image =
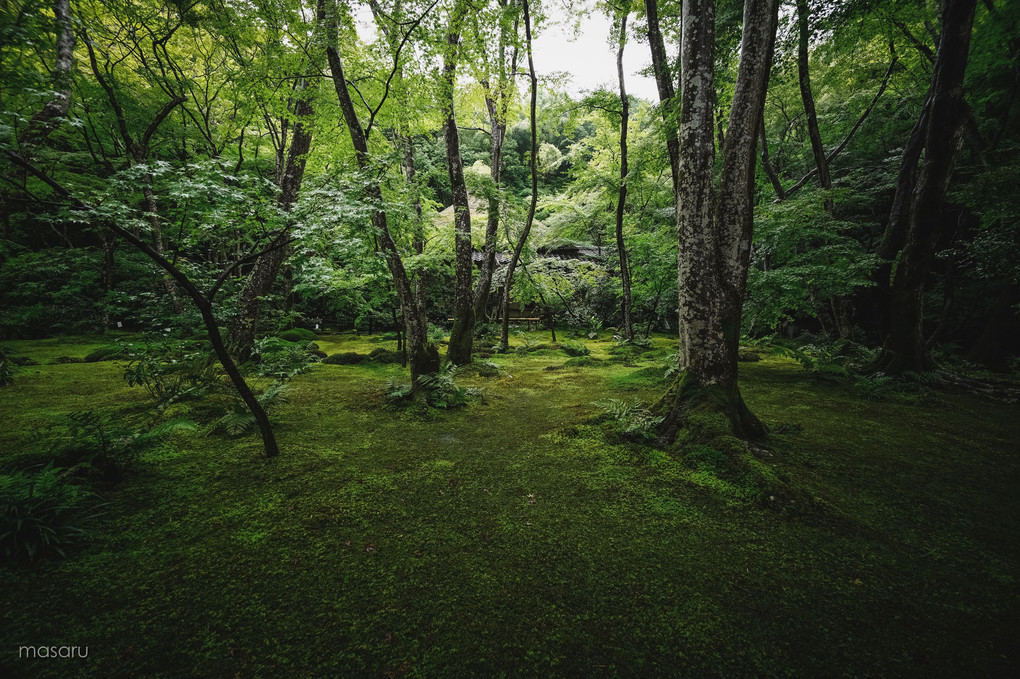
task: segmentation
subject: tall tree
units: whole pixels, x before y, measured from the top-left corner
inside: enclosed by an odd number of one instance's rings
[[[745,0],[740,59],[724,146],[721,177],[717,188],[714,182],[715,148],[713,133],[715,0],[684,0],[682,11],[680,153],[679,191],[675,207],[679,236],[678,276],[680,304],[679,319],[679,365],[681,372],[655,407],[664,416],[660,432],[664,440],[672,439],[694,409],[707,409],[726,415],[735,434],[743,439],[764,436],[764,426],[745,405],[737,384],[737,357],[743,296],[746,284],[753,224],[752,205],[756,151],[778,20],[778,0]]]
[[[53,95],[43,108],[32,117],[19,140],[22,146],[30,148],[44,141],[67,114],[71,102],[73,54],[76,41],[73,29],[69,0],[54,0],[53,8],[57,31],[54,67],[52,71],[52,78],[54,89]]]
[[[326,13],[325,0],[318,0],[312,37],[304,52],[310,55],[310,63],[301,66],[311,72],[298,78],[293,98],[294,128],[284,166],[278,176],[279,191],[276,203],[284,213],[289,213],[298,199],[304,176],[307,157],[311,149],[314,127],[314,105],[312,100],[319,85],[318,75],[325,61],[325,52],[323,31]],[[264,296],[268,294],[279,274],[290,252],[285,248],[275,248],[256,260],[244,283],[239,297],[237,314],[233,326],[234,350],[243,358],[248,358],[251,354],[261,317]]]
[[[537,206],[538,190],[537,158],[538,154],[537,111],[537,95],[538,83],[534,65],[532,45],[532,30],[529,5],[528,0],[522,0],[522,7],[525,26],[525,42],[530,84],[530,139],[531,145],[529,162],[531,181],[531,197],[524,227],[519,236],[506,270],[501,303],[501,332],[500,349],[506,351],[509,347],[509,310],[513,276],[532,227]]]
[[[372,112],[368,124],[363,127],[356,111],[344,71],[344,65],[337,48],[336,9],[335,3],[331,1],[327,9],[327,56],[332,78],[342,112],[355,152],[356,161],[364,176],[366,199],[372,205],[371,222],[376,234],[378,245],[393,279],[405,324],[406,341],[413,387],[418,393],[422,376],[436,373],[441,365],[437,348],[429,341],[427,319],[423,300],[416,293],[390,229],[379,179],[374,170],[368,146],[368,140],[376,115],[384,103],[389,92],[388,87],[377,107]],[[400,51],[410,36],[435,4],[435,2],[411,23],[394,56],[394,70],[400,64]]]
[[[454,5],[450,18],[443,67],[443,81],[444,132],[447,160],[447,166],[454,208],[455,254],[454,318],[448,345],[448,360],[455,365],[470,364],[474,333],[474,297],[472,289],[473,263],[472,259],[471,218],[460,147],[455,108],[455,91],[457,63],[460,52],[460,37],[468,4],[462,0],[458,0]]]
[[[626,30],[630,6],[626,1],[619,11],[620,23],[618,36],[617,69],[621,109],[620,154],[620,181],[616,209],[616,226],[615,231],[622,289],[622,313],[624,336],[627,341],[634,341],[633,325],[631,317],[631,279],[626,244],[623,233],[624,214],[628,189],[627,183],[628,167],[628,145],[627,138],[630,114],[629,99],[626,90],[623,60],[627,37]]]
[[[497,21],[499,33],[495,53],[495,64],[488,59],[490,53],[485,44],[487,38],[478,30],[482,57],[481,62],[486,71],[480,76],[479,81],[483,88],[490,129],[490,175],[492,187],[488,202],[483,258],[475,288],[474,313],[476,322],[486,316],[493,276],[496,268],[496,248],[501,206],[503,159],[509,109],[514,99],[513,75],[517,68],[519,51],[517,47],[518,15],[513,0],[499,0]]]
[[[810,8],[807,0],[797,0],[798,46],[798,79],[805,115],[807,127],[819,183],[822,189],[828,191],[832,189],[832,182],[828,164],[819,129],[816,110],[811,86],[809,64],[809,49],[811,32],[810,23]],[[826,196],[825,201],[825,210],[831,212],[833,208],[832,196]]]
[[[648,38],[651,52],[653,70],[658,92],[665,129],[667,152],[669,160],[674,193],[678,191],[680,164],[680,150],[677,123],[677,111],[675,89],[667,60],[663,37],[660,26],[657,0],[645,0]]]
[[[977,0],[945,0],[942,8],[941,31],[928,102],[920,115],[928,117],[926,123],[919,122],[911,136],[924,127],[923,160],[911,187],[901,182],[893,205],[907,210],[903,243],[891,290],[889,329],[880,354],[871,368],[883,373],[919,372],[933,370],[936,366],[925,338],[923,326],[923,293],[935,252],[935,238],[946,195],[963,139],[963,132],[968,110],[964,95],[964,81]],[[912,163],[918,162],[920,154],[909,143],[905,150],[900,177],[910,177]],[[908,202],[899,192],[910,188]]]

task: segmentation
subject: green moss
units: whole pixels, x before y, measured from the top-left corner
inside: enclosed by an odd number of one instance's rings
[[[329,355],[320,362],[332,365],[352,365],[366,362],[370,360],[369,356],[352,352],[345,352],[341,353],[336,353]]]
[[[459,374],[465,385],[485,384],[489,404],[426,416],[386,407],[382,392],[388,379],[409,379],[399,364],[362,363],[338,370],[321,365],[292,380],[290,401],[275,412],[281,457],[262,460],[257,439],[187,434],[141,460],[136,474],[109,493],[87,548],[55,568],[5,570],[0,646],[87,644],[89,663],[14,665],[16,673],[43,676],[450,676],[544,675],[823,676],[898,676],[918,668],[933,677],[1011,676],[1020,513],[1017,406],[952,393],[922,405],[866,401],[845,383],[814,383],[798,365],[779,358],[741,364],[741,390],[751,409],[769,423],[798,423],[776,428],[766,447],[744,447],[716,413],[694,412],[692,429],[711,441],[668,450],[613,440],[602,429],[591,401],[620,396],[612,381],[639,371],[598,361],[579,369],[546,370],[564,357],[503,355],[499,378]],[[115,363],[28,366],[0,394],[0,449],[6,466],[46,421],[88,407],[145,413],[146,394],[126,386]],[[19,352],[47,362],[60,355],[83,356],[109,340],[19,345]],[[369,354],[377,338],[349,335],[318,338],[323,351]],[[759,504],[791,508],[785,497],[768,493],[777,482],[823,507],[815,512],[762,512]],[[597,342],[592,355],[604,359],[612,342]],[[655,346],[667,350],[674,340],[657,336]]]

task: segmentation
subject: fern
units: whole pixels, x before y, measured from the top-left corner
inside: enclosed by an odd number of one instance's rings
[[[256,421],[254,416],[243,402],[239,402],[223,416],[214,422],[209,431],[223,430],[232,436],[239,436],[248,432],[255,426]],[[267,413],[279,404],[286,403],[288,399],[288,389],[286,384],[282,382],[276,382],[256,397],[261,406]]]
[[[653,440],[656,436],[656,429],[663,420],[663,416],[655,416],[642,402],[635,398],[630,402],[610,398],[604,401],[599,401],[594,404],[602,409],[611,417],[618,432],[625,437],[633,440],[642,441]]]

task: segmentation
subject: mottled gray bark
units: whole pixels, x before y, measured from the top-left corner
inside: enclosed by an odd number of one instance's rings
[[[670,441],[684,424],[692,407],[708,407],[727,415],[737,437],[756,438],[764,435],[764,427],[743,403],[737,383],[737,354],[743,296],[746,285],[752,230],[752,198],[757,145],[778,18],[778,0],[747,0],[745,4],[740,61],[724,146],[721,178],[716,192],[714,185],[715,147],[713,136],[714,63],[714,0],[684,0],[681,64],[680,172],[676,210],[679,238],[678,275],[680,304],[679,317],[679,365],[682,372],[655,408],[663,415],[662,438]]]
[[[448,175],[453,198],[455,243],[455,273],[453,323],[450,335],[447,358],[453,365],[462,365],[471,362],[474,331],[474,297],[472,289],[472,268],[471,217],[460,149],[454,102],[457,62],[459,57],[460,33],[467,7],[465,2],[461,1],[455,4],[450,21],[443,67],[444,113],[444,136],[446,149]]]
[[[54,68],[53,73],[54,96],[48,101],[40,111],[33,116],[25,130],[20,137],[20,144],[28,150],[44,141],[67,114],[71,100],[73,53],[76,41],[72,25],[70,6],[69,0],[54,0],[53,7],[57,31]]]

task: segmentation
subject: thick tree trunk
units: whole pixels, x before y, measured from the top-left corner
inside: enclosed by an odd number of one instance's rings
[[[623,59],[626,42],[626,27],[630,4],[626,4],[621,14],[619,36],[619,46],[617,54],[617,68],[621,106],[620,159],[620,182],[616,210],[616,227],[615,231],[619,262],[622,290],[622,310],[624,338],[633,343],[634,335],[631,313],[631,283],[628,258],[623,232],[624,211],[627,197],[628,151],[629,99],[626,92]]]
[[[946,0],[943,10],[942,29],[931,88],[929,119],[926,127],[923,162],[910,198],[903,247],[892,286],[889,330],[872,370],[885,373],[921,372],[935,369],[936,365],[926,344],[923,326],[923,292],[934,257],[935,235],[944,200],[962,142],[962,132],[966,111],[963,87],[975,10],[976,0]]]
[[[537,130],[537,77],[533,62],[530,10],[528,0],[522,0],[525,25],[527,57],[531,90],[530,99],[530,119],[531,141],[530,168],[532,193],[527,218],[507,268],[501,303],[501,337],[500,346],[503,351],[509,350],[509,310],[513,276],[533,224],[538,198],[537,173],[537,155],[538,151]]]
[[[664,440],[672,440],[681,427],[687,426],[690,413],[707,409],[727,416],[736,437],[757,438],[765,435],[764,425],[745,407],[737,383],[737,352],[739,344],[741,306],[746,283],[752,231],[752,202],[757,143],[777,25],[778,0],[747,0],[745,4],[740,63],[723,151],[722,175],[717,195],[713,188],[715,152],[713,130],[715,0],[683,0],[683,18],[680,137],[681,169],[676,213],[679,235],[678,277],[680,302],[679,325],[679,364],[682,372],[654,409],[665,416],[659,432]]]
[[[449,341],[447,359],[455,365],[462,365],[471,362],[475,318],[472,285],[473,268],[471,234],[471,218],[460,150],[454,103],[455,85],[461,26],[466,9],[466,3],[458,2],[453,11],[447,38],[447,52],[444,59],[443,77],[445,117],[444,132],[447,157],[447,166],[454,206],[455,254],[454,319]]]

